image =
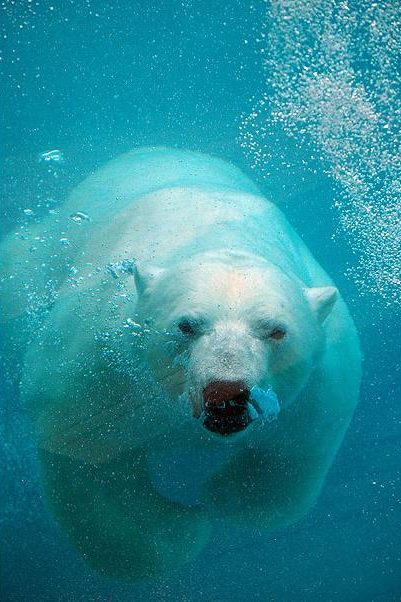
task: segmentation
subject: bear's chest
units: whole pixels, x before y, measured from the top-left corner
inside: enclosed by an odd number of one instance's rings
[[[152,483],[158,492],[166,498],[189,506],[201,504],[202,491],[204,486],[213,475],[229,462],[235,452],[233,448],[224,446],[214,449],[193,450],[181,449],[161,453],[155,452],[148,456],[148,462]]]

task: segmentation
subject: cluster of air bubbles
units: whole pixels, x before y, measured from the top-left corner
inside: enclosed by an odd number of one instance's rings
[[[240,130],[240,142],[252,165],[259,169],[268,161],[273,129],[278,126],[301,145],[311,144],[323,161],[323,166],[339,184],[339,197],[335,205],[341,226],[358,258],[358,264],[350,272],[362,291],[378,293],[389,304],[401,304],[401,76],[400,67],[401,45],[401,4],[390,0],[375,3],[368,0],[276,0],[267,4],[266,26],[259,39],[266,66],[266,93],[255,104],[250,114],[244,117]]]
[[[106,269],[107,273],[111,275],[113,279],[118,279],[124,274],[134,274],[134,263],[132,260],[124,259],[124,260],[117,262],[110,263],[106,265]]]
[[[55,284],[52,279],[48,279],[40,289],[40,290],[35,286],[33,281],[26,285],[27,302],[26,309],[26,314],[28,321],[29,328],[28,331],[33,338],[38,336],[43,322],[57,298],[57,292]]]
[[[51,215],[56,215],[58,211],[55,207],[58,205],[58,201],[53,198],[46,198],[42,199],[38,198],[36,202],[27,207],[21,207],[22,214],[25,219],[30,223],[39,221],[43,217],[44,211]]]
[[[54,178],[58,178],[63,172],[65,160],[63,153],[58,149],[44,151],[38,154],[38,162],[47,173]]]
[[[131,335],[136,337],[142,334],[143,333],[148,333],[150,332],[146,325],[143,325],[136,321],[132,318],[128,317],[123,323],[123,328]]]
[[[94,332],[94,338],[100,348],[102,356],[108,367],[121,374],[136,378],[138,374],[138,369],[134,355],[127,354],[123,345],[124,331],[125,327],[123,323],[122,329],[114,327],[107,330],[101,330]],[[135,351],[142,349],[144,345],[140,337],[135,346]],[[140,329],[139,334],[143,335],[143,329]]]

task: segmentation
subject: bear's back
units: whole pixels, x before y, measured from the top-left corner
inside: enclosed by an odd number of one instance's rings
[[[87,203],[90,202],[90,211],[97,220],[110,217],[110,212],[123,209],[135,199],[161,189],[182,188],[195,188],[209,190],[225,190],[260,195],[259,189],[243,172],[233,165],[215,157],[196,152],[160,147],[146,147],[131,151],[119,156],[88,177],[73,190],[65,207],[70,211],[84,210]]]
[[[130,211],[136,200],[159,190],[181,187],[260,194],[255,184],[236,167],[219,159],[200,153],[161,147],[136,149],[119,156],[88,177],[75,188],[57,214],[49,216],[25,229],[23,235],[18,231],[9,233],[2,241],[0,247],[0,267],[2,295],[1,315],[3,321],[20,317],[29,309],[28,304],[33,298],[43,295],[42,304],[47,305],[49,295],[44,294],[46,290],[57,291],[62,282],[70,276],[70,272],[85,245],[98,235],[102,228],[106,229],[126,208]],[[84,219],[75,221],[71,217],[83,215]],[[105,233],[104,242],[108,241]]]

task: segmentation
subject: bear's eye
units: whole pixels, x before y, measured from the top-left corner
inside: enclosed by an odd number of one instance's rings
[[[178,323],[178,329],[184,334],[190,336],[197,334],[199,330],[200,326],[200,322],[197,320],[192,319],[188,318],[182,318]]]
[[[268,338],[276,341],[281,340],[286,336],[286,332],[283,328],[279,327],[275,327],[269,332],[268,337]]]
[[[275,341],[279,341],[285,338],[287,334],[286,328],[280,324],[274,324],[271,319],[259,319],[255,325],[256,331],[262,339]]]

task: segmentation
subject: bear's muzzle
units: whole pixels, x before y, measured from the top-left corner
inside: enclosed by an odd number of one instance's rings
[[[245,429],[251,421],[248,410],[248,404],[250,392],[246,384],[242,381],[213,381],[206,386],[203,391],[204,410],[203,417],[203,426],[210,431],[223,435],[228,435]]]

